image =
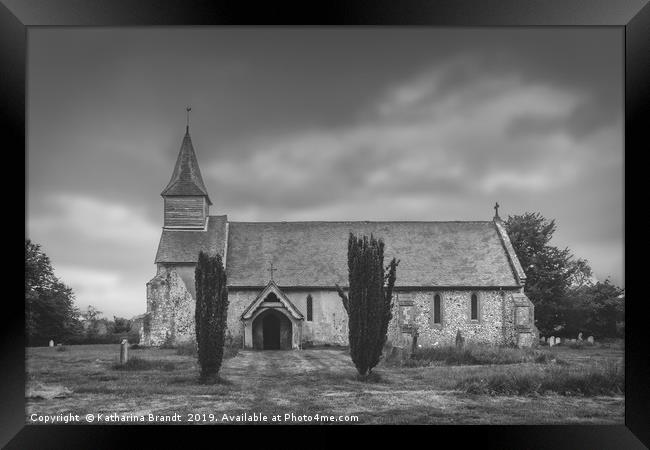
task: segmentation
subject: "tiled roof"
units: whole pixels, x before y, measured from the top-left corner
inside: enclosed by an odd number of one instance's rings
[[[276,269],[273,276],[279,286],[331,287],[336,283],[347,287],[347,243],[349,233],[375,235],[385,241],[385,263],[393,256],[401,260],[397,272],[397,286],[497,286],[510,287],[519,286],[494,221],[479,222],[229,222],[227,266],[228,284],[232,286],[265,286],[269,280],[268,268],[271,261]]]
[[[168,196],[202,195],[207,197],[209,204],[212,204],[209,198],[207,190],[202,179],[198,163],[189,132],[189,128],[187,128],[181,146],[175,167],[170,181],[160,195]]]
[[[208,222],[207,231],[181,230],[177,230],[163,229],[158,249],[154,263],[195,263],[198,259],[198,254],[200,250],[216,253],[223,255],[225,242],[226,231],[227,215],[221,216],[209,216]]]

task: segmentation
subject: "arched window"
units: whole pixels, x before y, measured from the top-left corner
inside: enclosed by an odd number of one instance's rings
[[[433,323],[436,324],[441,324],[441,299],[439,294],[435,294],[433,304]]]
[[[478,298],[476,293],[472,293],[471,298],[471,320],[478,320]]]
[[[313,299],[310,293],[307,297],[306,301],[307,315],[307,321],[312,321],[313,319]]]

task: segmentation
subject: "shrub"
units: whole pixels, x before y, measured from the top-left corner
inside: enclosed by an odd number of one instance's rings
[[[468,344],[461,347],[451,346],[420,348],[415,351],[411,359],[421,362],[415,363],[410,367],[415,367],[427,365],[433,362],[443,362],[448,365],[476,365],[499,364],[513,364],[527,362],[544,363],[557,362],[558,358],[551,352],[525,348],[498,347],[489,345]]]
[[[140,339],[139,333],[137,332],[121,333],[110,333],[102,335],[94,334],[79,334],[65,338],[65,343],[69,345],[82,345],[105,344],[120,344],[122,340],[126,338],[130,343],[139,343]]]
[[[169,361],[151,360],[135,357],[131,357],[125,364],[115,363],[112,368],[116,370],[135,371],[153,370],[172,371],[176,369],[176,363]]]
[[[360,376],[367,377],[379,362],[387,336],[388,325],[392,317],[392,293],[396,277],[396,270],[398,262],[393,258],[384,272],[384,242],[380,239],[376,239],[373,235],[358,237],[350,233],[348,241],[348,270],[349,292],[347,296],[337,284],[337,289],[348,317],[349,342],[351,358]]]
[[[617,364],[611,364],[602,368],[594,368],[575,370],[558,367],[552,367],[543,371],[513,371],[491,375],[484,377],[470,377],[457,383],[456,388],[470,394],[507,395],[543,395],[549,393],[564,395],[583,395],[587,396],[621,394],[624,390],[624,377],[622,368]]]

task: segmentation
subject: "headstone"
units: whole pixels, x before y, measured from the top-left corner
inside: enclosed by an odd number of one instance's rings
[[[127,339],[123,339],[121,343],[120,352],[120,364],[125,364],[128,360],[128,341]]]
[[[556,337],[555,340],[555,345],[560,345],[561,343],[562,342],[560,337]]]
[[[51,340],[49,342],[49,347],[54,347],[54,342],[55,341]]]
[[[593,336],[589,336],[587,339],[588,342],[592,344],[594,343],[594,338]]]
[[[582,336],[582,332],[581,331],[578,335],[578,340],[581,341],[583,340]]]
[[[548,339],[548,343],[550,347],[554,346],[555,344],[555,338],[554,336],[550,336]]]
[[[575,343],[576,341],[576,339],[571,339],[570,341],[571,343]]]
[[[544,337],[540,337],[540,341],[541,343],[545,343],[546,342],[546,338]]]

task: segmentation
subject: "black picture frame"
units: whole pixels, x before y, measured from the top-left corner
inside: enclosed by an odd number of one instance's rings
[[[250,2],[185,0],[0,0],[0,108],[2,112],[4,175],[6,204],[5,223],[19,228],[18,221],[6,219],[20,216],[19,210],[26,211],[25,200],[17,192],[21,182],[11,181],[7,173],[19,174],[21,166],[25,175],[23,186],[27,189],[26,156],[26,57],[29,28],[43,26],[107,26],[268,25],[449,26],[495,27],[500,26],[532,27],[547,26],[611,26],[624,28],[625,37],[625,193],[625,237],[635,245],[625,254],[626,280],[626,342],[625,349],[626,401],[624,426],[554,426],[416,427],[362,427],[361,431],[378,437],[395,436],[406,445],[414,445],[409,433],[416,432],[428,436],[430,445],[438,445],[449,437],[456,446],[476,440],[482,448],[607,448],[628,449],[650,447],[649,388],[650,376],[646,306],[641,291],[643,265],[632,262],[645,250],[636,228],[645,222],[638,213],[640,203],[627,201],[628,196],[645,192],[638,182],[645,177],[634,172],[646,169],[637,162],[650,146],[647,113],[650,107],[650,7],[647,0],[612,1],[608,0],[335,0],[316,2]],[[119,426],[26,426],[24,415],[24,312],[18,280],[19,240],[6,233],[5,249],[15,250],[4,255],[16,274],[5,279],[4,316],[0,349],[2,374],[0,406],[0,444],[10,448],[110,448],[132,443],[134,434],[165,440],[165,446],[178,447],[186,445],[187,427]],[[292,446],[296,435],[310,439],[300,444],[322,446],[334,436],[328,429],[299,427],[291,428]],[[212,439],[232,430],[223,426],[192,428],[193,437]],[[271,441],[281,432],[288,432],[284,427],[266,427],[263,433],[242,433],[237,427],[235,438],[240,439],[243,434]]]

